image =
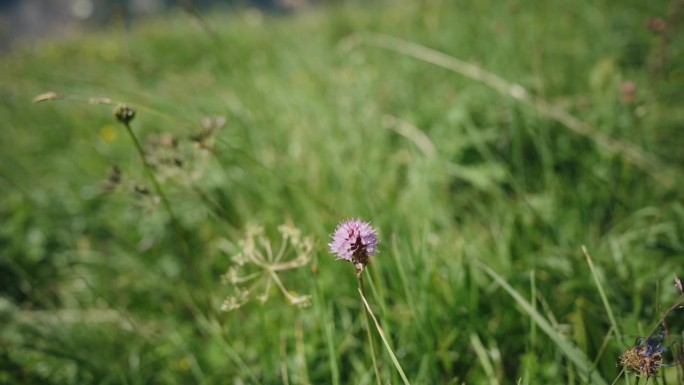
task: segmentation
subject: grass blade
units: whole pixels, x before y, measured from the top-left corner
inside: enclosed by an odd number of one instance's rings
[[[623,341],[622,336],[620,332],[615,318],[611,308],[604,290],[599,279],[597,272],[593,264],[592,258],[583,244],[581,249],[586,258],[588,264],[597,287],[602,301],[605,308],[611,324],[613,331],[621,345],[625,348]]]
[[[551,326],[549,322],[517,291],[512,287],[499,275],[487,266],[476,260],[475,265],[487,274],[500,286],[511,295],[518,304],[553,341],[567,358],[577,367],[579,373],[583,380],[595,385],[607,385],[607,383],[599,374],[592,370],[592,365],[584,353],[575,346],[569,342]]]
[[[363,293],[359,287],[359,293],[361,297],[368,314],[370,315],[374,322],[377,330],[390,356],[405,385],[411,385],[403,370],[401,366],[393,352],[385,336],[384,332],[371,309]]]

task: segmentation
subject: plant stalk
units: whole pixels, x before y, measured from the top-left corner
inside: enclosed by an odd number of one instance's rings
[[[357,278],[359,286],[359,291],[361,295],[362,302],[362,306],[364,309],[366,330],[371,352],[372,360],[375,373],[376,379],[378,385],[382,385],[380,371],[377,360],[376,355],[375,343],[371,331],[371,325],[369,313],[367,312],[364,304],[365,302],[365,291],[363,283],[363,276],[362,278],[363,269],[357,273]]]
[[[144,151],[137,137],[128,122],[123,122],[127,132],[133,143],[143,163],[147,176],[151,181],[157,194],[160,198],[165,209],[168,213],[177,235],[180,237],[186,257],[189,261],[189,266],[195,274],[194,258],[190,254],[187,240],[180,224],[172,209],[169,201],[154,173],[150,164],[145,156]]]

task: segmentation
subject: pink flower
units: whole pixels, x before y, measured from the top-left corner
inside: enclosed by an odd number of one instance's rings
[[[368,223],[360,220],[348,220],[343,222],[339,225],[331,236],[333,240],[329,245],[331,253],[336,255],[337,259],[344,259],[353,263],[358,270],[363,270],[369,262],[369,257],[374,256],[377,252],[378,239],[377,234],[377,230]]]

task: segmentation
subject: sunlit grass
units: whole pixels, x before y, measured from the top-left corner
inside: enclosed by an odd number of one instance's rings
[[[250,10],[206,15],[211,35],[184,13],[138,23],[129,31],[117,27],[64,41],[20,48],[0,61],[0,281],[0,383],[251,383],[372,384],[377,381],[366,331],[381,332],[375,352],[382,383],[434,384],[439,383],[636,383],[615,364],[632,338],[648,336],[680,293],[671,285],[684,253],[684,207],[681,196],[684,137],[680,128],[684,112],[676,90],[684,88],[678,69],[683,41],[648,29],[646,19],[667,16],[668,7],[633,1],[628,4],[451,2],[433,0],[419,3],[315,8],[287,17]],[[250,300],[229,312],[220,311],[224,301],[239,292],[220,280],[234,266],[248,228],[263,227],[259,245],[279,245],[278,225],[285,223],[312,237],[311,259],[271,281],[274,267],[241,273],[240,278],[264,276],[268,285],[254,290],[264,301]],[[335,261],[328,251],[329,235],[340,220],[359,217],[380,228],[380,253],[365,270],[363,303],[359,298],[353,265]],[[135,118],[123,126],[111,112],[119,102],[136,109]],[[671,335],[682,333],[681,313],[667,313]],[[681,381],[681,367],[663,367],[668,385]],[[63,97],[32,104],[32,98],[49,91]],[[657,67],[662,45],[667,44],[667,60]],[[297,298],[310,298],[309,307],[292,306]],[[366,310],[371,308],[374,322],[366,324]]]

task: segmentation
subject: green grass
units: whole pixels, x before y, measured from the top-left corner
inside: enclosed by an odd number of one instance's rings
[[[202,30],[190,15],[180,14],[138,22],[130,32],[115,25],[106,31],[18,48],[0,61],[0,323],[0,382],[72,384],[95,383],[376,384],[353,266],[328,255],[329,235],[343,218],[360,217],[380,228],[381,249],[366,273],[366,296],[387,340],[374,333],[382,383],[403,383],[395,359],[411,384],[549,384],[612,383],[621,374],[616,362],[637,336],[649,334],[679,294],[672,286],[673,274],[681,274],[684,245],[682,68],[684,41],[675,30],[670,41],[646,28],[648,17],[667,17],[668,3],[514,2],[431,0],[413,4],[381,4],[314,9],[292,16],[255,16],[254,11],[207,15],[216,38]],[[274,249],[281,245],[276,226],[289,222],[314,240],[310,264],[277,274],[292,296],[311,295],[310,307],[292,306],[276,285],[254,287],[249,301],[237,310],[221,312],[221,304],[236,288],[221,283],[250,225],[262,226]],[[118,101],[138,110],[131,127],[171,208],[165,208],[127,130],[111,113]],[[203,117],[224,117],[226,123],[206,140],[211,152],[192,139],[205,133]],[[672,311],[666,321],[673,335],[683,332],[682,312]],[[622,100],[621,85],[629,80],[637,85],[633,102]],[[68,98],[32,104],[32,98],[49,90]],[[681,383],[681,367],[663,368],[668,384]],[[113,103],[88,104],[89,97],[109,97]],[[120,184],[111,179],[114,164],[121,172]],[[269,298],[263,305],[255,298],[266,290]],[[662,66],[656,67],[664,45],[667,53]],[[631,373],[617,383],[636,383]],[[245,265],[245,274],[261,271]]]

